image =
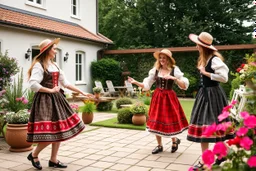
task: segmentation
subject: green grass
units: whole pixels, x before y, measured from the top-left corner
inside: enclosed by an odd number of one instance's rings
[[[141,130],[145,130],[145,125],[141,126],[136,126],[132,124],[119,124],[117,120],[117,118],[113,118],[111,119],[110,119],[103,121],[98,122],[90,124],[92,126],[101,126],[106,127],[117,128],[132,129]]]
[[[115,128],[135,129],[138,130],[145,130],[145,125],[143,126],[136,126],[132,124],[119,124],[116,117],[111,119],[105,120],[90,124],[90,125],[95,126],[99,126]],[[192,99],[184,100],[186,99],[180,99],[180,102],[187,118],[188,122],[190,121],[190,117],[192,109],[194,102],[194,100]],[[117,113],[117,110],[115,106],[112,107],[114,108],[110,111],[108,112]]]

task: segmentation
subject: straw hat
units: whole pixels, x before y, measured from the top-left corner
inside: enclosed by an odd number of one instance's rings
[[[39,44],[40,52],[37,56],[37,57],[41,55],[43,53],[50,47],[54,44],[58,44],[60,40],[60,38],[57,38],[53,40],[47,39],[44,40]]]
[[[197,44],[198,44],[207,48],[217,51],[217,49],[212,45],[213,39],[213,38],[210,34],[206,32],[203,32],[198,36],[194,34],[190,34],[189,37],[189,39]]]
[[[153,55],[156,59],[158,59],[160,54],[164,54],[171,58],[172,60],[172,55],[171,51],[167,49],[163,49],[163,50],[155,52]]]

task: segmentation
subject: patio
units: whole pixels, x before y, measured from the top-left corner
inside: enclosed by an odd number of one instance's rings
[[[75,170],[84,171],[99,171],[103,170],[110,171],[122,170],[133,171],[142,171],[146,170],[157,171],[187,171],[190,166],[197,162],[201,152],[199,144],[190,142],[186,140],[187,131],[186,131],[179,135],[179,137],[182,141],[181,145],[176,153],[170,153],[171,147],[170,139],[165,138],[163,139],[164,147],[164,152],[154,155],[150,154],[152,150],[156,145],[155,137],[145,131],[141,131],[124,129],[119,129],[99,127],[93,127],[87,125],[85,131],[76,137],[68,141],[62,143],[59,152],[59,160],[68,164],[68,169],[53,169],[48,167],[48,162],[50,154],[51,146],[47,147],[41,154],[39,157],[44,170],[56,170],[77,171]],[[8,151],[8,146],[3,139],[0,139],[0,171],[15,170],[20,171],[35,170],[26,157],[31,152],[14,153]],[[94,122],[95,122],[111,118],[116,116],[116,114],[106,113],[95,113]]]

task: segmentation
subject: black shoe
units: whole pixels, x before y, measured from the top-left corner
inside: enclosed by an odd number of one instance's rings
[[[177,151],[178,150],[178,146],[181,142],[181,140],[177,138],[176,139],[175,143],[174,141],[173,143],[171,153],[173,153]],[[174,145],[175,145],[175,146],[174,147]]]
[[[32,151],[27,157],[28,160],[31,161],[32,165],[39,170],[42,170],[42,167],[39,161],[36,162],[33,160],[39,158],[37,157],[33,157],[32,155]]]
[[[59,161],[56,163],[53,162],[49,160],[49,167],[60,168],[67,168],[67,165],[64,164]]]
[[[153,149],[152,154],[156,154],[163,151],[163,147],[159,145],[154,148],[156,149]]]
[[[218,159],[218,158],[214,161],[216,162],[212,165],[219,165],[223,162],[227,160],[228,159],[224,158]]]
[[[204,168],[204,164],[203,164],[199,161],[197,165],[193,166],[193,171],[204,170],[206,170]]]

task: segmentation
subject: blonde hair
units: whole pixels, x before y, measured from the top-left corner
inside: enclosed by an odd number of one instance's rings
[[[218,57],[223,61],[224,61],[224,59],[222,55],[218,52],[214,50],[207,48],[198,44],[196,45],[199,46],[202,50],[202,52],[200,52],[198,60],[197,67],[202,66],[206,66],[207,60],[213,56],[217,56]]]
[[[41,63],[45,72],[47,72],[48,65],[47,56],[49,55],[49,51],[52,49],[53,45],[51,46],[40,55],[35,57],[33,60],[33,61],[28,71],[28,79],[30,79],[32,71],[32,70],[34,66],[37,62]]]
[[[164,54],[167,58],[167,67],[169,71],[170,69],[171,71],[172,67],[173,69],[176,63],[175,59],[172,57],[165,55],[167,54],[161,53]],[[158,71],[161,67],[161,64],[159,60],[159,57],[158,57],[154,65],[154,66]],[[160,57],[160,54],[159,55]]]

